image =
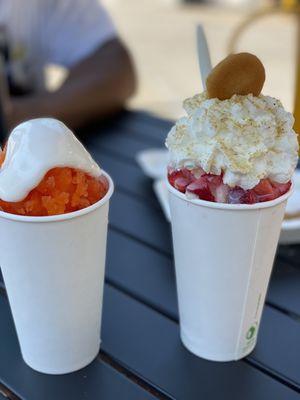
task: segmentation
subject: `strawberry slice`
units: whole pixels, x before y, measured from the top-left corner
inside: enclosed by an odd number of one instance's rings
[[[174,187],[178,190],[183,193],[185,193],[186,189],[186,187],[190,184],[190,180],[187,179],[183,177],[179,177],[175,179],[174,183]]]
[[[202,178],[206,179],[208,183],[214,185],[214,186],[218,186],[222,184],[222,176],[220,175],[206,174],[202,176]]]
[[[241,200],[245,192],[242,188],[238,187],[236,187],[230,189],[228,195],[228,203],[231,204],[241,204]]]
[[[168,179],[170,184],[177,189],[184,192],[183,187],[184,185],[184,188],[195,179],[191,171],[187,169],[177,170],[173,170],[169,169],[168,174]]]
[[[278,197],[284,194],[289,190],[291,186],[291,182],[283,183],[270,182],[273,188],[275,193],[277,194],[276,197]]]
[[[252,189],[254,190],[256,194],[260,195],[264,195],[271,194],[273,193],[273,189],[271,184],[269,180],[267,179],[261,179],[260,182]]]
[[[181,192],[207,201],[235,204],[251,204],[273,200],[287,192],[290,188],[291,182],[281,184],[281,183],[272,182],[268,179],[262,179],[252,190],[245,190],[240,187],[231,188],[223,183],[223,174],[219,175],[207,174],[200,167],[192,170],[185,168],[181,170],[175,170],[169,167],[168,172],[168,180],[172,186]]]
[[[173,170],[174,171],[169,171],[168,176],[169,183],[174,187],[175,187],[175,180],[179,178],[183,177],[181,171]]]
[[[193,177],[194,175],[195,180],[200,178],[202,176],[206,174],[204,170],[200,167],[196,167],[198,168],[194,168],[192,171]]]
[[[222,184],[213,189],[211,188],[212,193],[215,198],[215,201],[219,203],[227,203],[227,199],[229,191],[229,186],[224,184]]]
[[[269,201],[274,199],[276,198],[276,194],[274,191],[274,189],[268,179],[263,179],[252,189],[257,196],[259,202]]]
[[[182,169],[181,171],[184,178],[188,179],[190,182],[194,180],[195,180],[195,178],[191,170],[186,169]]]
[[[245,190],[239,187],[235,187],[235,188],[230,189],[228,195],[228,203],[233,204],[253,204],[257,202],[258,201],[257,196],[254,191],[250,190]]]
[[[253,204],[258,202],[258,197],[254,191],[252,190],[247,190],[242,197],[241,202],[241,204]]]
[[[189,192],[197,195],[200,199],[213,202],[216,200],[215,199],[209,187],[209,185],[205,177],[201,177],[201,178],[189,184],[186,189]]]

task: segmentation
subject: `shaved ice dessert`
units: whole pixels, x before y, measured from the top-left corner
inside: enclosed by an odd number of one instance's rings
[[[109,204],[114,188],[112,178],[101,169],[71,131],[60,121],[49,118],[39,118],[22,123],[12,131],[4,148],[0,153],[0,265],[24,362],[36,371],[56,375],[69,373],[83,368],[95,359],[99,353],[101,341],[101,323],[105,267]]]
[[[37,119],[23,123],[14,129],[9,138],[6,147],[0,154],[0,210],[13,214],[33,216],[44,216],[68,213],[85,208],[101,200],[108,191],[108,182],[98,166],[69,129],[62,123],[53,119]]]

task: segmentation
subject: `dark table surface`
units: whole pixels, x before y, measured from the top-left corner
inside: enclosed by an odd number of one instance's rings
[[[95,159],[113,178],[116,184],[116,190],[111,202],[102,335],[102,348],[96,360],[86,368],[68,375],[54,376],[40,374],[27,367],[22,360],[3,283],[0,289],[0,398],[35,400],[103,400],[182,399],[187,400],[212,399],[233,400],[300,399],[300,267],[299,262],[300,246],[279,247],[265,307],[257,346],[254,352],[240,362],[214,363],[196,357],[183,348],[179,338],[178,317],[170,228],[153,193],[151,180],[145,177],[135,161],[135,155],[140,150],[152,147],[161,147],[172,123],[141,113],[124,112],[117,118],[100,126],[94,126],[82,132],[83,140]]]

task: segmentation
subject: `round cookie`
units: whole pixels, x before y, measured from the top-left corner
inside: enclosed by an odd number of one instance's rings
[[[206,82],[208,95],[209,98],[217,98],[221,100],[230,99],[234,94],[245,95],[252,93],[255,97],[259,95],[264,84],[265,78],[265,70],[263,65],[257,57],[249,53],[239,53],[230,55],[218,64],[216,65],[207,78]]]

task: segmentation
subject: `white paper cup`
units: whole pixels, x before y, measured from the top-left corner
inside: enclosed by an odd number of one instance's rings
[[[105,263],[109,200],[113,192],[113,183],[110,177],[104,173],[109,182],[109,190],[103,199],[91,206],[75,212],[56,216],[36,217],[20,216],[0,211],[0,263],[14,320],[24,361],[31,367],[40,372],[51,374],[60,374],[72,372],[86,366],[97,356],[100,346],[100,331]]]
[[[238,360],[251,352],[255,346],[263,307],[279,236],[286,203],[291,191],[272,201],[250,205],[237,205],[216,203],[200,200],[188,200],[186,196],[175,189],[168,183],[176,274],[180,321],[181,342],[193,353],[208,360],[223,361]]]

